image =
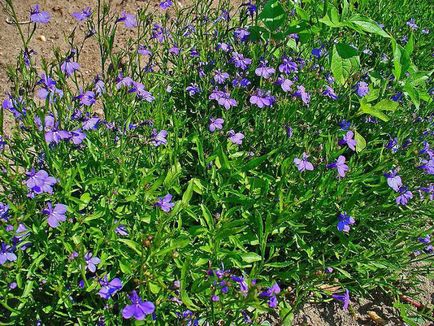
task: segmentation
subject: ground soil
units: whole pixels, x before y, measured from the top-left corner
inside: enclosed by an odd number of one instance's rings
[[[48,25],[44,25],[37,29],[36,36],[30,44],[30,48],[37,52],[37,64],[40,65],[42,58],[53,59],[53,49],[58,48],[64,54],[70,49],[65,36],[73,30],[76,24],[71,14],[88,6],[96,7],[96,0],[12,0],[18,16],[21,21],[27,21],[29,16],[29,10],[31,6],[38,3],[45,10],[50,12],[52,19]],[[317,304],[313,303],[306,303],[295,317],[294,325],[324,326],[340,325],[344,326],[363,325],[377,325],[368,315],[368,311],[373,311],[386,322],[386,325],[404,325],[397,312],[392,306],[392,301],[388,298],[374,293],[371,299],[352,299],[352,305],[350,311],[343,311],[339,303],[335,302]],[[13,67],[20,52],[21,46],[19,35],[15,27],[7,23],[7,16],[3,10],[0,14],[0,100],[8,92],[11,85],[6,72],[7,67]],[[83,80],[91,80],[99,73],[99,57],[97,45],[95,40],[89,40],[80,57],[81,72]],[[146,6],[154,10],[158,10],[158,0],[109,0],[114,11],[120,12],[124,10],[131,13]],[[432,280],[421,278],[422,283],[419,288],[419,294],[415,297],[426,305],[432,305],[434,301],[434,285]],[[129,33],[134,33],[123,29],[116,47],[124,46],[123,40],[127,38]],[[13,120],[10,115],[6,115],[4,125],[6,131],[10,130]],[[179,0],[180,3],[186,5],[188,1]],[[271,323],[278,325],[278,320]],[[429,322],[423,325],[428,326]]]

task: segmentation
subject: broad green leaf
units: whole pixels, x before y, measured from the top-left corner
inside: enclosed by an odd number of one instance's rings
[[[374,106],[375,111],[376,110],[385,111],[394,111],[398,108],[399,104],[398,102],[393,101],[389,99],[383,99]]]
[[[180,294],[182,302],[189,308],[192,309],[198,309],[198,307],[194,304],[190,298],[186,289],[187,285],[187,273],[190,268],[191,263],[191,259],[187,258],[184,263],[181,270],[180,289]]]
[[[328,7],[327,13],[323,18],[319,19],[319,21],[330,27],[335,28],[344,26],[344,25],[340,20],[340,18],[338,10],[333,5],[329,4],[329,9]]]
[[[407,72],[409,67],[410,67],[411,61],[410,56],[406,49],[404,48],[396,42],[396,40],[392,38],[393,59],[394,66],[394,70],[393,72],[395,77],[397,81]]]
[[[241,256],[242,260],[248,263],[252,263],[255,262],[263,260],[261,259],[263,258],[259,255],[253,252],[247,252],[249,253],[245,253],[241,254]]]
[[[365,16],[359,15],[355,15],[351,17],[350,17],[349,21],[359,27],[364,31],[370,33],[379,35],[386,38],[390,38],[389,34],[382,29],[376,22],[369,18]]]
[[[123,243],[127,245],[130,249],[134,250],[138,255],[142,255],[142,249],[140,245],[132,240],[128,239],[118,239],[118,241]]]
[[[382,111],[374,109],[373,106],[365,101],[360,101],[360,112],[362,113],[371,115],[380,119],[386,122],[390,120],[388,116],[383,113]]]
[[[338,44],[333,47],[331,62],[331,70],[336,80],[339,84],[344,85],[347,80],[351,75],[355,71],[359,68],[360,60],[356,49],[346,44]]]
[[[265,5],[258,17],[270,31],[274,31],[283,26],[285,22],[286,14],[285,10],[278,0],[269,0]]]
[[[356,131],[355,132],[356,150],[356,152],[360,152],[364,149],[366,148],[366,142],[365,138]]]

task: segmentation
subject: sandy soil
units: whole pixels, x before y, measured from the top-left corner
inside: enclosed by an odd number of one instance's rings
[[[52,17],[50,24],[39,27],[29,47],[37,52],[37,64],[41,63],[42,58],[53,58],[53,49],[58,48],[64,54],[69,48],[65,35],[69,34],[76,25],[71,13],[78,11],[88,6],[96,7],[96,0],[13,0],[15,5],[17,14],[20,20],[24,21],[28,20],[30,7],[38,2],[44,10],[48,10]],[[359,300],[353,299],[351,309],[347,312],[343,311],[338,303],[316,304],[306,303],[301,311],[295,316],[294,325],[310,325],[314,326],[333,325],[351,326],[356,325],[375,325],[374,321],[368,316],[368,311],[373,311],[386,321],[386,325],[405,325],[398,317],[397,311],[393,308],[390,300],[374,294],[374,299],[370,300],[363,299]],[[6,14],[2,10],[0,17],[0,100],[9,91],[10,85],[6,71],[6,67],[13,67],[22,46],[16,28],[6,22]],[[98,49],[95,40],[90,39],[81,55],[80,61],[82,77],[86,80],[92,79],[99,71]],[[120,12],[124,10],[132,13],[138,9],[148,5],[158,11],[158,0],[110,0],[113,10]],[[424,278],[420,290],[418,298],[424,304],[434,304],[434,286],[432,281]],[[11,115],[6,115],[4,123],[5,130],[9,130],[12,123]],[[125,39],[131,31],[121,29],[120,40]],[[124,43],[120,41],[117,46],[122,47]],[[184,5],[187,1],[180,0]]]

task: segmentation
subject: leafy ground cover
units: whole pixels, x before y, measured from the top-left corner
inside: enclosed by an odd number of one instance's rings
[[[388,16],[394,7],[403,13],[412,8],[410,3],[334,2],[268,2],[231,7],[229,3],[197,2],[189,8],[164,0],[157,16],[148,12],[114,14],[105,3],[75,13],[77,27],[69,37],[70,49],[65,53],[56,51],[56,60],[35,65],[37,55],[27,46],[41,25],[50,24],[50,14],[41,7],[32,7],[26,24],[20,24],[12,0],[3,3],[24,44],[16,68],[9,71],[13,86],[2,107],[16,117],[16,127],[1,139],[1,220],[1,315],[5,324],[36,323],[120,324],[128,322],[166,324],[268,323],[290,324],[297,309],[308,300],[341,302],[343,310],[351,309],[351,296],[366,296],[374,289],[393,295],[402,318],[408,325],[432,321],[432,307],[419,307],[417,314],[402,293],[417,287],[417,276],[432,273],[432,250],[433,182],[431,58],[428,3],[418,4],[418,15],[404,20]],[[80,56],[90,39],[99,42],[101,74],[88,84],[82,77]],[[124,48],[115,48],[119,31],[128,31],[131,37]]]

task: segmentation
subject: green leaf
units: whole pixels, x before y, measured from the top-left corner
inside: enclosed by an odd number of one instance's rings
[[[187,280],[187,271],[189,270],[191,262],[190,263],[191,258],[187,258],[184,263],[181,270],[181,277],[180,282],[181,280],[180,289],[180,294],[182,302],[189,308],[192,309],[198,309],[198,308],[192,301],[189,296],[187,290],[186,292]]]
[[[196,179],[192,178],[188,183],[188,185],[186,190],[184,193],[181,201],[185,208],[189,203],[192,197],[194,189],[194,180]]]
[[[82,210],[90,203],[91,199],[91,195],[89,193],[85,193],[80,197],[80,201],[82,202],[79,206],[79,210]]]
[[[337,28],[345,25],[340,21],[340,18],[338,10],[333,5],[329,4],[329,9],[328,7],[327,13],[323,18],[319,19],[319,21],[328,26],[333,28]]]
[[[383,99],[374,106],[375,111],[376,110],[387,111],[394,111],[398,108],[399,104],[400,103],[387,99]]]
[[[334,45],[332,53],[331,62],[331,70],[335,78],[339,84],[344,85],[347,80],[353,72],[357,70],[360,64],[360,59],[357,50],[349,45],[341,43]]]
[[[132,270],[130,264],[127,262],[123,260],[119,260],[119,264],[121,271],[125,274],[132,274]]]
[[[401,76],[405,74],[410,66],[411,62],[410,56],[406,49],[405,49],[400,45],[397,43],[395,39],[392,39],[392,46],[394,59],[393,64],[394,62],[394,69],[393,73],[397,81],[400,80]]]
[[[253,252],[247,252],[249,253],[245,253],[241,254],[241,256],[242,260],[248,263],[252,263],[255,262],[263,260],[261,259],[263,258],[259,255]]]
[[[407,43],[404,48],[406,52],[407,52],[409,56],[413,53],[414,47],[414,35],[415,34],[411,33]]]
[[[283,26],[285,22],[286,13],[283,7],[278,0],[269,0],[265,5],[258,17],[270,31],[274,31]]]
[[[353,15],[355,16],[350,17],[349,21],[359,27],[364,31],[372,34],[376,34],[386,38],[390,38],[390,35],[381,28],[376,22],[369,18],[365,16],[359,15]]]
[[[358,153],[362,151],[366,148],[366,141],[362,135],[360,135],[356,130],[355,132],[356,150],[357,154]]]
[[[134,250],[137,254],[142,255],[142,250],[141,246],[137,243],[131,240],[127,239],[118,239],[118,241],[123,243],[127,245],[130,249]]]
[[[361,100],[360,101],[360,112],[362,113],[369,114],[382,120],[386,122],[390,120],[390,118],[385,114],[381,111],[389,111],[393,112],[398,108],[399,104],[399,103],[388,99],[384,99],[379,102],[373,106],[367,102],[365,98]]]
[[[242,166],[242,168],[240,169],[242,172],[246,172],[252,170],[261,164],[265,161],[271,156],[275,153],[276,153],[278,149],[275,149],[270,152],[260,157],[252,159],[249,162]]]

